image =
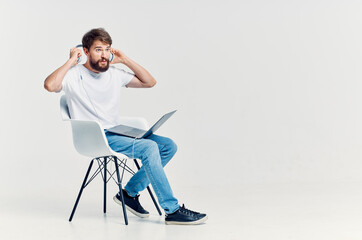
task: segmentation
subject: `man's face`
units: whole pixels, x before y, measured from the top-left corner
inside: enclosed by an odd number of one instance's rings
[[[88,52],[87,56],[89,59],[90,66],[95,70],[99,72],[104,72],[108,70],[109,66],[110,49],[111,49],[110,45],[106,43],[96,40],[90,48]]]

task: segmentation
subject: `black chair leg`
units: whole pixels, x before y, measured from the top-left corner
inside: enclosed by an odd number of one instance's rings
[[[69,220],[70,221],[72,221],[73,216],[75,212],[79,201],[82,194],[84,188],[86,184],[88,176],[91,170],[93,163],[94,160],[92,160],[90,164],[86,174],[83,182],[81,186],[80,191],[77,198],[74,206],[70,217]]]
[[[107,157],[104,157],[104,199],[103,212],[106,213],[106,200],[107,184]]]
[[[160,216],[162,215],[162,214],[158,205],[149,186],[147,186],[147,189],[152,200]],[[133,159],[138,170],[140,169],[140,167],[136,159]]]
[[[125,206],[124,201],[123,193],[122,189],[122,185],[120,177],[120,175],[117,161],[117,157],[113,157],[115,164],[116,171],[118,184],[119,188],[120,197],[121,197],[122,206],[125,222],[126,225],[128,225],[128,220]]]

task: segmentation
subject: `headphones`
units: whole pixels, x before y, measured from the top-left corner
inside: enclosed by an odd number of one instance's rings
[[[114,54],[112,52],[109,57],[109,62],[112,62],[114,58]],[[82,60],[82,56],[80,56],[79,58],[78,56],[77,63],[80,63]],[[83,48],[83,45],[82,44],[78,44],[77,46],[76,44],[76,48]]]

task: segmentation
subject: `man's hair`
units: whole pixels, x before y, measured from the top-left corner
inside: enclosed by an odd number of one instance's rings
[[[112,44],[112,40],[110,36],[107,31],[106,31],[102,28],[95,28],[97,29],[92,29],[86,33],[83,37],[82,42],[83,47],[89,50],[92,45],[95,42],[93,41],[99,40],[110,45]]]

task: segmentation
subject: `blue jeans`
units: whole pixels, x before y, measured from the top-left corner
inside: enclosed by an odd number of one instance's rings
[[[131,178],[125,187],[125,189],[129,195],[133,197],[146,188],[151,183],[159,202],[161,206],[167,214],[173,213],[180,207],[177,200],[174,196],[163,168],[171,159],[175,154],[177,150],[177,146],[171,139],[153,134],[146,138],[133,140],[135,139],[123,136],[106,131],[105,132],[109,145],[113,151],[123,154],[131,158],[141,159],[142,167]]]

